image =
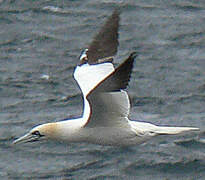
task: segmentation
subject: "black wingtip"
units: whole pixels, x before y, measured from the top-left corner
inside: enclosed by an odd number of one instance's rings
[[[109,61],[113,60],[113,56],[117,53],[117,49],[119,44],[118,39],[118,33],[120,17],[120,12],[119,8],[116,8],[108,18],[104,25],[101,29],[96,35],[88,48],[87,55],[88,60],[87,60],[89,64],[95,64],[99,63],[98,60],[99,60],[109,59]]]
[[[115,8],[113,11],[111,16],[114,17],[112,16],[116,17],[119,17],[121,13],[121,10],[119,8]]]
[[[116,14],[120,15],[122,11],[122,8],[120,7],[115,7],[112,14],[118,13]]]
[[[132,52],[129,57],[131,59],[135,59],[138,55],[138,53],[136,52]]]

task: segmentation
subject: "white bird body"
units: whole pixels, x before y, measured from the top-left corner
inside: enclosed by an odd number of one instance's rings
[[[82,117],[78,118],[61,121],[54,123],[49,123],[40,125],[32,129],[30,132],[14,141],[14,143],[35,141],[43,138],[66,142],[68,143],[73,142],[85,142],[103,145],[112,145],[125,146],[142,143],[154,136],[163,134],[178,134],[187,131],[198,130],[198,128],[188,127],[175,127],[157,126],[150,123],[129,120],[130,103],[128,95],[125,89],[127,87],[130,77],[134,60],[137,54],[133,53],[121,64],[115,69],[112,63],[113,55],[117,52],[118,40],[119,11],[115,11],[114,12],[105,25],[96,37],[90,48],[86,49],[80,58],[80,65],[77,66],[74,72],[74,77],[78,84],[82,92],[84,103],[84,109]],[[104,45],[108,42],[108,47]],[[101,38],[99,42],[98,38]]]
[[[50,139],[58,141],[62,141],[67,143],[76,142],[86,142],[95,144],[106,145],[127,146],[136,144],[140,144],[146,141],[152,137],[157,135],[164,134],[177,134],[185,131],[196,130],[199,128],[181,127],[169,127],[157,126],[150,123],[134,121],[128,119],[129,112],[130,108],[130,104],[128,95],[126,91],[122,90],[115,92],[103,92],[97,95],[102,101],[100,105],[104,105],[96,108],[101,108],[105,109],[106,113],[102,110],[92,119],[92,123],[88,122],[90,117],[91,110],[91,106],[87,99],[87,95],[95,88],[96,84],[100,83],[104,79],[110,75],[114,70],[112,63],[103,63],[105,64],[90,65],[84,64],[86,65],[79,66],[75,69],[74,76],[80,87],[83,93],[84,105],[84,109],[83,114],[81,118],[71,119],[53,123],[44,124],[36,127],[31,131],[35,131],[41,129],[41,133],[46,135]],[[90,77],[92,81],[87,81]]]

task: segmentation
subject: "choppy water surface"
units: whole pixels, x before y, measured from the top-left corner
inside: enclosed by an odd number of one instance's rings
[[[30,1],[0,0],[0,7],[0,179],[140,179],[144,180],[151,179],[205,179],[205,173],[205,36],[205,4],[204,0],[196,1],[187,0],[161,1],[111,1],[106,0],[82,1]],[[176,136],[155,138],[145,144],[128,148],[108,147],[86,144],[65,144],[50,142],[35,143],[15,146],[11,146],[12,140],[23,134],[35,125],[80,115],[82,111],[82,101],[79,89],[72,77],[73,70],[78,61],[79,54],[89,43],[106,18],[116,6],[120,6],[122,10],[120,32],[120,45],[116,61],[118,63],[128,56],[131,51],[137,51],[139,55],[136,62],[128,90],[132,101],[131,119],[143,120],[163,125],[194,126],[199,127],[203,130],[198,134]]]

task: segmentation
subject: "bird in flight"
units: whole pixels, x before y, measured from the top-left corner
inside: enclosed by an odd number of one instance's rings
[[[135,121],[128,118],[130,109],[130,103],[128,95],[125,90],[129,82],[131,75],[134,61],[137,55],[134,51],[115,69],[113,65],[114,56],[116,55],[119,42],[118,41],[118,34],[120,15],[120,11],[116,9],[107,20],[104,25],[94,38],[88,48],[84,50],[79,58],[80,62],[75,69],[74,73],[74,77],[81,89],[84,102],[84,107],[82,116],[80,118],[63,120],[58,122],[48,123],[36,126],[23,136],[17,139],[13,142],[14,144],[21,143],[39,141],[45,139],[65,142],[69,143],[80,142],[84,142],[103,145],[128,146],[131,145],[140,144],[157,135],[169,135],[178,134],[187,131],[199,130],[198,128],[190,127],[179,127],[157,126],[151,123]]]

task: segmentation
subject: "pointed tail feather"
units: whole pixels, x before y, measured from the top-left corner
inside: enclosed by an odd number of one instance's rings
[[[160,135],[173,135],[181,133],[188,131],[197,131],[201,130],[199,128],[191,127],[177,127],[161,126],[157,126],[153,124],[144,122],[134,121],[129,121],[133,130],[139,135],[143,135],[148,134],[151,136]]]
[[[199,129],[200,128],[190,127],[171,127],[163,126],[159,126],[155,132],[156,133],[158,134],[171,135],[182,133],[188,131],[198,131]]]

